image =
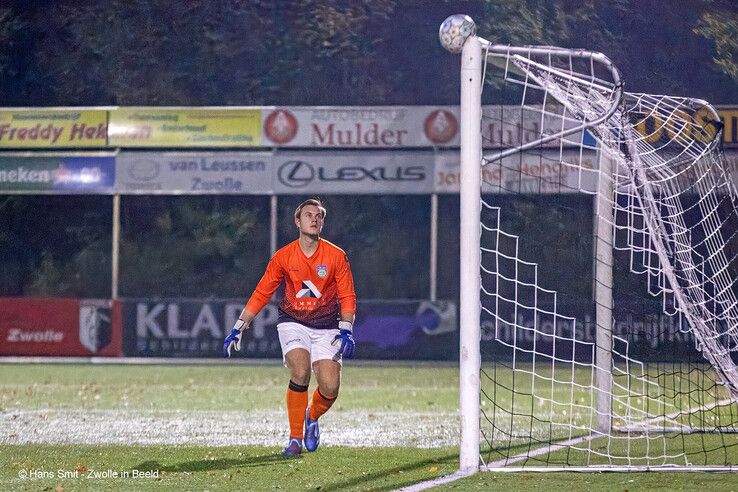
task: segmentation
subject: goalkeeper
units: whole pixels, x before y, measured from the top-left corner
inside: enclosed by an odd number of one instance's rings
[[[303,443],[307,451],[315,451],[319,444],[318,420],[333,404],[338,396],[342,358],[352,358],[354,350],[354,341],[352,333],[356,304],[352,273],[348,260],[343,250],[320,237],[326,214],[326,210],[319,199],[309,199],[300,204],[294,212],[294,222],[299,232],[299,238],[277,251],[270,261],[263,276],[224,343],[224,355],[228,358],[233,347],[239,350],[242,335],[284,279],[285,295],[279,306],[278,331],[285,366],[291,371],[286,400],[290,431],[290,438],[282,453],[286,457],[298,456],[302,451]],[[318,382],[308,408],[308,389],[312,369]]]

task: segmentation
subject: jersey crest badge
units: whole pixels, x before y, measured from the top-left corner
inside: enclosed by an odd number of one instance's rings
[[[317,268],[317,274],[320,278],[324,278],[326,277],[328,272],[327,273],[328,268],[327,265],[318,265]]]

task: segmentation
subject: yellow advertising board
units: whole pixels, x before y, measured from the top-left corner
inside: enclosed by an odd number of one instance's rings
[[[261,109],[202,108],[170,109],[136,107],[111,110],[108,131],[109,145],[115,147],[229,147],[256,146],[260,144]]]
[[[107,143],[107,110],[67,109],[0,109],[0,148],[67,148],[90,147],[105,147]]]
[[[725,107],[717,109],[723,124],[723,143],[728,147],[733,147],[738,146],[738,108],[734,107]]]

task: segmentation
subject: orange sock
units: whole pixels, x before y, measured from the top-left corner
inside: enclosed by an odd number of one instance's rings
[[[304,430],[304,422],[306,410],[308,403],[308,386],[298,385],[290,381],[286,396],[287,411],[290,429],[290,438],[302,439]]]
[[[310,420],[316,420],[322,416],[333,404],[336,400],[336,398],[331,399],[325,398],[320,392],[317,386],[313,394],[312,401],[310,407]]]

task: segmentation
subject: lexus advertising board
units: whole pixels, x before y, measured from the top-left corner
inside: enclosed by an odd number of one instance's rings
[[[371,152],[332,151],[307,151],[303,152],[280,152],[273,155],[276,173],[274,187],[275,193],[288,194],[314,193],[351,194],[427,194],[433,192],[434,153],[430,152],[414,152],[410,153],[385,151]]]

